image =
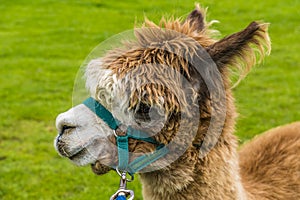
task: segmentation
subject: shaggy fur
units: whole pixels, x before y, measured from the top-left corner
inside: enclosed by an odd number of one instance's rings
[[[123,124],[132,126],[137,129],[142,129],[150,133],[158,133],[153,136],[160,143],[168,144],[175,141],[178,149],[188,146],[187,150],[175,161],[166,167],[152,172],[140,173],[140,177],[143,187],[143,195],[145,200],[164,200],[201,199],[205,200],[230,199],[300,199],[299,193],[300,153],[300,124],[297,123],[269,131],[248,144],[237,154],[237,138],[233,135],[236,115],[229,74],[232,69],[239,69],[242,79],[256,62],[258,55],[261,59],[270,52],[270,42],[267,31],[268,24],[253,22],[243,30],[219,40],[212,39],[212,35],[215,31],[209,29],[210,23],[205,22],[205,10],[197,5],[195,10],[183,22],[178,19],[167,20],[163,18],[158,25],[146,19],[142,28],[135,30],[136,42],[124,43],[124,48],[116,49],[109,52],[100,60],[94,60],[87,69],[87,86],[95,98],[109,109]],[[197,41],[206,51],[216,64],[221,76],[222,84],[217,83],[216,76],[210,70],[206,77],[202,77],[185,58],[206,58],[204,53],[199,50],[193,41]],[[129,139],[129,151],[140,154],[155,151],[155,145],[146,142]],[[91,166],[96,174],[106,173],[109,169],[99,160]],[[163,121],[150,121],[149,113],[150,107]],[[214,100],[221,90],[225,92],[225,102]],[[209,90],[205,80],[215,83],[215,90]],[[107,163],[116,164],[117,160],[113,157],[106,156]],[[193,104],[199,111],[199,117],[189,110]],[[191,85],[187,86],[181,81],[179,75],[184,76]],[[183,115],[196,120],[180,120]],[[115,144],[115,138],[111,134],[108,139]],[[116,155],[115,149],[111,149],[110,155]],[[218,117],[212,121],[213,111]],[[184,133],[178,133],[179,128],[184,128]],[[221,115],[225,115],[225,123],[221,120]],[[167,155],[165,159],[171,158],[173,154]],[[216,130],[221,130],[220,136]],[[133,92],[126,95],[128,90]],[[158,74],[165,74],[161,78]],[[210,125],[213,129],[208,131]],[[170,93],[170,88],[175,90]],[[161,158],[159,162],[165,162]]]

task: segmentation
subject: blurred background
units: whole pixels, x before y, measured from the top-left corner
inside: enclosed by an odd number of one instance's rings
[[[72,93],[75,76],[81,64],[92,49],[106,39],[120,32],[133,28],[134,24],[142,22],[145,16],[157,23],[162,15],[169,16],[186,16],[194,7],[194,1],[190,0],[181,1],[177,0],[157,1],[128,0],[120,1],[112,0],[106,1],[98,0],[0,0],[0,98],[1,102],[0,115],[0,200],[21,199],[70,199],[74,200],[85,199],[93,200],[108,199],[118,189],[119,179],[113,172],[100,177],[93,174],[89,166],[85,167],[76,167],[67,160],[58,156],[53,147],[53,140],[56,135],[55,124],[55,119],[58,114],[72,107]],[[270,128],[295,121],[300,120],[300,44],[300,0],[281,1],[277,0],[244,0],[204,0],[200,2],[203,7],[208,7],[208,20],[219,20],[220,24],[216,24],[212,27],[220,31],[220,38],[227,35],[241,30],[254,20],[262,20],[271,24],[269,29],[272,42],[272,54],[266,58],[263,64],[254,68],[250,74],[233,90],[240,115],[237,126],[236,133],[240,139],[240,145],[258,134]],[[136,199],[141,199],[141,186],[137,180],[127,186],[136,192]]]

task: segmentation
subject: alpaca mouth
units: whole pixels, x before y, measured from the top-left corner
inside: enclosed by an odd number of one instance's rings
[[[83,148],[77,151],[77,152],[72,155],[67,156],[67,158],[69,158],[71,160],[75,159],[79,157],[81,157],[85,154],[87,153],[87,149],[85,148]]]
[[[82,155],[87,151],[85,147],[76,148],[76,150],[71,152],[66,149],[66,146],[65,142],[59,141],[56,144],[57,151],[58,151],[61,156],[68,158],[71,160],[72,160],[80,156],[84,156]]]

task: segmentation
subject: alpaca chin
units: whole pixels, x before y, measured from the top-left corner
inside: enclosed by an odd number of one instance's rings
[[[102,164],[98,161],[97,161],[93,164],[91,164],[91,168],[94,173],[98,175],[102,175],[108,173],[111,169],[111,168],[107,166]]]

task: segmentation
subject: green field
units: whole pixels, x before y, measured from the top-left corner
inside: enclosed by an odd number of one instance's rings
[[[108,1],[84,0],[0,0],[0,97],[1,101],[0,122],[0,200],[37,199],[79,199],[108,199],[118,186],[118,177],[113,173],[108,174],[100,177],[93,174],[89,167],[75,167],[69,161],[58,156],[53,147],[53,140],[56,134],[55,125],[55,119],[57,114],[70,108],[72,104],[72,89],[77,70],[88,54],[94,47],[107,38],[125,30],[132,29],[135,21],[141,22],[144,15],[157,22],[161,15],[185,16],[194,8],[194,1],[189,0],[148,1],[130,0],[120,1],[112,0]],[[271,23],[270,34],[272,41],[272,53],[260,67],[256,67],[249,75],[234,91],[237,105],[240,115],[236,132],[240,139],[241,143],[270,128],[279,125],[300,120],[300,12],[300,0],[267,0],[263,1],[253,0],[244,1],[240,0],[205,0],[200,3],[209,9],[208,20],[216,19],[221,22],[213,27],[220,30],[222,36],[241,30],[253,20],[262,20]],[[136,191],[137,199],[141,199],[140,185],[137,181],[128,185]]]

